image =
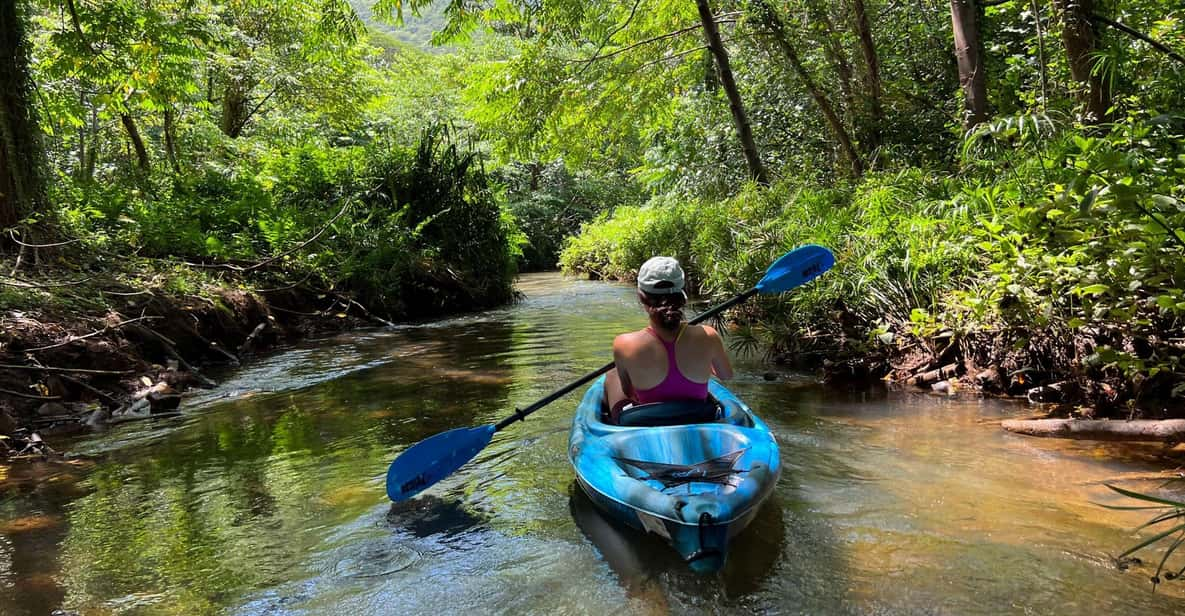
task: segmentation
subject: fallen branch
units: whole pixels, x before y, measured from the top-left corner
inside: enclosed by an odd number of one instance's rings
[[[130,329],[137,332],[143,337],[152,337],[158,340],[167,354],[178,362],[178,364],[194,378],[207,387],[215,387],[216,383],[203,375],[193,366],[183,358],[177,350],[173,341],[167,337],[152,329],[138,324],[133,324]]]
[[[85,389],[106,400],[114,406],[118,406],[119,402],[115,397],[85,382],[64,374],[60,376],[65,380]]]
[[[216,343],[211,341],[200,334],[195,327],[186,326],[186,328],[192,336],[204,344],[210,349],[224,356],[232,365],[237,366],[241,365],[239,358],[221,347]]]
[[[142,316],[129,320],[123,321],[115,325],[111,325],[84,335],[70,338],[62,342],[45,346],[26,349],[25,352],[35,352],[53,349],[68,345],[72,343],[115,330],[138,321],[164,318],[157,316]]]
[[[130,292],[119,292],[107,290],[100,290],[99,292],[102,294],[113,295],[122,297],[126,297],[142,295],[149,294],[147,295],[151,295],[154,293],[150,290],[142,290]]]
[[[314,275],[314,271],[309,271],[300,281],[286,285],[286,286],[271,288],[256,288],[254,292],[261,293],[271,293],[293,289],[301,285],[309,280]]]
[[[81,241],[81,240],[77,238],[64,241],[46,244],[31,244],[24,242],[17,238],[16,232],[10,229],[9,233],[13,242],[23,247],[38,249],[58,247]]]
[[[1003,420],[1000,426],[1007,431],[1032,436],[1111,441],[1154,442],[1175,443],[1185,440],[1185,419],[1153,420],[1097,420],[1075,419],[1038,419],[1034,420]]]
[[[279,306],[269,306],[268,309],[284,313],[302,316],[318,317],[322,317],[327,314],[324,312],[315,312],[317,313],[297,311],[278,307]]]
[[[8,369],[37,371],[55,373],[74,373],[85,374],[108,375],[124,375],[131,374],[135,371],[129,370],[121,371],[101,370],[44,366],[15,365],[7,364],[0,364],[0,369]]]
[[[30,394],[4,389],[0,389],[0,394],[5,394],[17,397],[28,399],[52,401],[61,399],[61,396],[43,396]]]
[[[0,284],[18,288],[52,288],[72,286],[76,286],[89,281],[90,277],[81,279],[76,281],[72,281],[57,283],[35,283],[23,280],[12,275],[8,276],[17,282],[12,282],[0,280]]]
[[[240,356],[250,353],[253,350],[255,343],[259,337],[268,327],[268,323],[266,321],[257,325],[244,341],[238,348],[238,352]]]
[[[346,302],[347,306],[352,305],[360,309],[366,317],[387,327],[393,328],[397,327],[394,323],[372,313],[364,306],[355,300],[351,298],[337,294],[334,295],[338,300]]]

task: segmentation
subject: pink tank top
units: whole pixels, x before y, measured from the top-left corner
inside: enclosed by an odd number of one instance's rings
[[[653,388],[647,389],[635,389],[634,396],[639,404],[677,400],[703,400],[707,398],[708,392],[708,384],[692,381],[684,376],[677,366],[676,353],[676,345],[686,327],[684,323],[674,341],[666,341],[648,326],[645,330],[659,340],[665,348],[668,362],[668,369],[667,374],[663,381]]]

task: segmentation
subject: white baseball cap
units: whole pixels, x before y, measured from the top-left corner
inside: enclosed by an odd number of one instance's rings
[[[682,293],[686,296],[684,292],[685,279],[683,270],[675,258],[664,256],[657,256],[648,260],[639,268],[637,278],[637,286],[639,290],[651,295],[664,295]]]

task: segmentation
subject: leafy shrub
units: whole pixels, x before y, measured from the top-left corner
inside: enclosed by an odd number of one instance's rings
[[[211,161],[194,174],[142,178],[124,183],[88,183],[65,181],[55,190],[63,221],[89,242],[130,244],[140,255],[173,260],[254,261],[291,251],[321,231],[316,241],[278,262],[287,268],[313,274],[324,285],[355,292],[361,302],[392,317],[480,308],[508,301],[522,237],[488,177],[475,150],[459,143],[447,129],[426,129],[416,148],[379,143],[338,148],[316,141],[292,147],[264,149],[230,167]]]
[[[741,328],[747,342],[760,343],[775,351],[795,348],[802,339],[840,340],[848,352],[861,353],[882,334],[931,335],[944,330],[957,338],[980,332],[1017,331],[1016,344],[1027,345],[1039,337],[1047,342],[1053,376],[1104,378],[1131,399],[1185,395],[1185,375],[1178,346],[1185,310],[1185,174],[1185,119],[1161,116],[1129,118],[1105,131],[1072,128],[1036,118],[1004,118],[969,136],[967,171],[955,175],[920,169],[867,175],[858,185],[825,189],[785,181],[767,189],[749,187],[731,199],[715,202],[654,198],[646,206],[620,208],[595,220],[567,244],[560,260],[565,270],[627,280],[644,259],[663,252],[682,259],[701,291],[718,296],[736,293],[753,283],[775,257],[803,243],[822,243],[837,252],[836,270],[784,299],[766,299],[747,309],[751,327]]]
[[[637,186],[628,178],[620,174],[598,175],[590,172],[570,173],[562,163],[518,163],[509,165],[498,172],[497,178],[505,187],[509,208],[527,239],[520,262],[520,271],[535,271],[555,268],[565,239],[579,231],[580,225],[594,218],[597,214],[637,200]]]

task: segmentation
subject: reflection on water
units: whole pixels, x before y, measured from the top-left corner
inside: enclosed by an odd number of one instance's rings
[[[604,362],[612,334],[642,324],[631,288],[534,275],[519,284],[527,299],[505,310],[377,332],[356,333],[323,340],[262,360],[189,403],[190,412],[168,421],[130,425],[69,445],[94,456],[94,463],[0,470],[0,614],[44,614],[60,606],[90,614],[269,614],[473,612],[694,613],[773,611],[788,613],[1086,613],[1139,614],[1185,612],[1180,588],[1169,583],[1153,595],[1146,566],[1118,573],[1108,558],[1131,544],[1140,513],[1109,511],[1090,502],[1118,502],[1100,483],[1178,465],[1161,448],[1035,440],[1005,434],[992,422],[1027,409],[1000,401],[950,400],[923,395],[825,391],[798,377],[766,382],[761,364],[741,361],[735,390],[766,418],[780,441],[785,469],[775,495],[733,547],[731,560],[718,577],[696,577],[663,542],[606,522],[575,487],[564,450],[575,394],[500,434],[467,468],[411,502],[392,506],[384,497],[382,478],[391,458],[410,444],[445,429],[495,421]]]

